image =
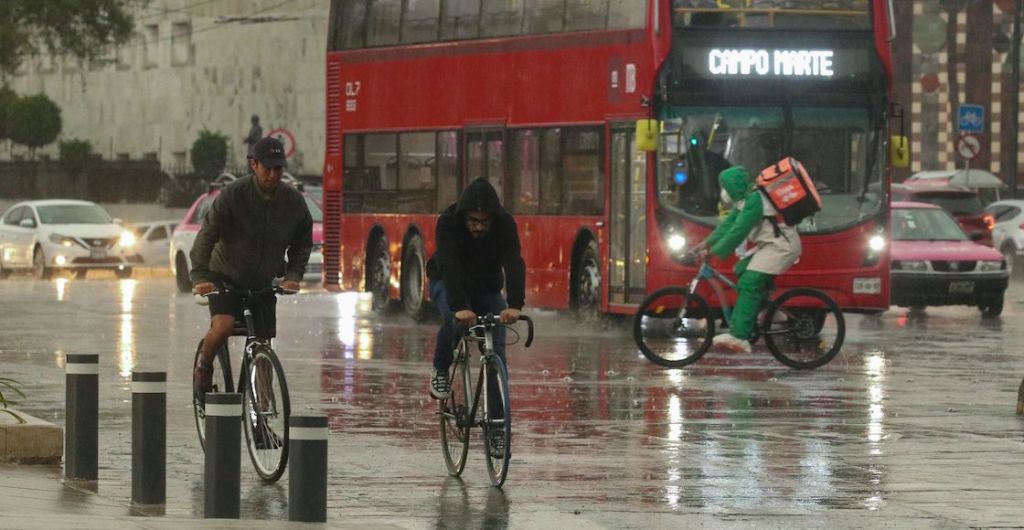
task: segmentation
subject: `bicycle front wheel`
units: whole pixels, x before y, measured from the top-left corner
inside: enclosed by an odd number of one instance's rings
[[[448,371],[448,375],[451,387],[450,397],[439,400],[440,429],[442,449],[449,475],[458,477],[463,471],[467,458],[469,443],[469,433],[472,421],[469,415],[470,411],[469,406],[470,378],[468,368],[468,351],[465,341],[460,341],[455,357]]]
[[[213,385],[211,392],[234,392],[231,376],[229,353],[226,346],[222,346],[215,354],[215,359],[213,363]],[[201,447],[205,452],[205,405],[200,396],[193,395],[193,403],[195,422]],[[193,368],[197,365],[201,355],[204,340],[200,340],[194,357]]]
[[[243,416],[242,421],[250,458],[259,476],[266,481],[271,482],[278,480],[283,473],[287,464],[288,450],[288,419],[290,415],[290,401],[283,369],[274,351],[266,345],[256,344],[253,348],[251,365],[243,367]]]
[[[486,375],[483,396],[483,424],[484,444],[488,474],[493,486],[501,487],[506,479],[511,452],[511,423],[507,368],[503,360],[497,355],[493,355],[485,365]]]
[[[655,291],[644,299],[634,317],[633,326],[634,340],[641,351],[649,360],[664,367],[677,368],[693,363],[706,353],[711,344],[715,329],[714,323],[708,303],[702,296],[689,292],[687,288],[679,286],[670,286]]]
[[[819,367],[831,361],[841,349],[845,336],[845,323],[843,315],[836,303],[823,292],[808,288],[795,288],[787,291],[769,304],[762,324],[766,344],[774,357],[784,364],[796,369],[811,369]]]

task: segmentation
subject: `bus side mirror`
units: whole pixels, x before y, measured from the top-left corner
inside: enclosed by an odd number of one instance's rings
[[[658,150],[658,145],[660,129],[660,121],[652,119],[641,119],[636,122],[636,150],[643,152],[652,152]]]
[[[906,136],[894,135],[890,139],[890,156],[893,167],[904,169],[909,167],[910,163],[910,154],[908,140]]]

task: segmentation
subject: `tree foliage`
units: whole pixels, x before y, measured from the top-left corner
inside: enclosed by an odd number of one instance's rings
[[[203,129],[193,144],[190,152],[193,168],[199,178],[213,179],[224,169],[227,161],[228,136]]]
[[[0,74],[13,74],[26,57],[45,51],[58,56],[68,56],[83,60],[95,59],[104,53],[107,46],[123,44],[131,37],[134,22],[129,11],[133,0],[0,0]]]
[[[58,143],[59,155],[59,160],[65,171],[69,174],[75,176],[81,174],[93,153],[93,147],[90,141],[73,138]]]
[[[12,142],[27,146],[30,150],[31,158],[34,158],[36,149],[54,142],[60,134],[62,127],[61,111],[59,107],[54,101],[43,93],[19,98],[13,107],[10,116],[10,138]]]
[[[0,142],[10,138],[10,118],[13,106],[17,103],[19,97],[16,92],[6,85],[0,86]]]

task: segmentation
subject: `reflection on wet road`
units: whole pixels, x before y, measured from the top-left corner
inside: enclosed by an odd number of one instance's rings
[[[435,324],[369,313],[366,297],[313,291],[279,300],[279,338],[275,344],[286,368],[295,412],[317,411],[328,415],[330,428],[329,517],[334,521],[385,520],[408,527],[475,528],[578,526],[677,526],[679,514],[706,525],[768,520],[776,525],[893,524],[899,526],[1020,524],[1019,499],[1024,498],[1022,424],[1013,414],[1024,336],[1019,327],[1021,288],[1014,284],[1003,319],[985,322],[971,308],[938,308],[919,315],[895,308],[879,317],[849,316],[845,349],[829,366],[802,373],[779,365],[761,346],[749,355],[711,353],[684,370],[664,370],[646,361],[632,345],[626,320],[612,322],[603,330],[580,330],[567,315],[538,311],[535,347],[509,346],[513,419],[512,464],[504,491],[488,487],[479,432],[472,433],[469,463],[461,479],[447,477],[439,446],[436,404],[426,393]],[[130,496],[130,375],[133,370],[168,370],[168,515],[202,516],[202,454],[195,437],[189,402],[189,363],[208,316],[189,296],[176,295],[171,279],[38,282],[18,277],[0,284],[0,302],[4,307],[0,360],[6,374],[26,382],[25,411],[63,424],[63,361],[67,353],[101,353],[100,497],[126,499]],[[287,483],[262,485],[243,458],[243,518],[287,518]]]

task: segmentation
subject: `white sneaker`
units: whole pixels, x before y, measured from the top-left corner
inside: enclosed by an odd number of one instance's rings
[[[450,383],[449,383],[446,372],[439,371],[435,368],[432,367],[430,385],[430,395],[435,399],[445,399],[451,396],[451,392]]]
[[[751,353],[751,346],[748,340],[738,338],[728,333],[723,334],[717,335],[713,338],[712,343],[716,349],[721,350],[738,353]]]

